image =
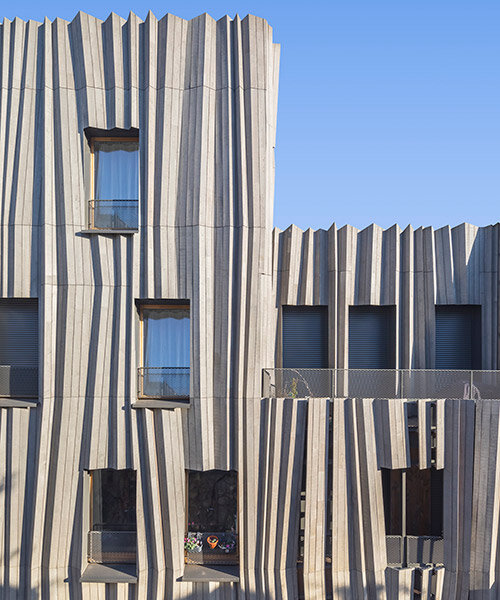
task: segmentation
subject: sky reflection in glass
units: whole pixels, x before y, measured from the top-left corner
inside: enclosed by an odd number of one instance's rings
[[[102,200],[138,200],[139,184],[139,156],[138,141],[94,141],[95,178],[95,199]]]

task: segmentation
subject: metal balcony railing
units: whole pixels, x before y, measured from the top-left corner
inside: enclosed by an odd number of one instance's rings
[[[38,398],[38,367],[22,367],[6,365],[0,365],[0,397],[21,398]]]
[[[290,397],[294,398],[317,397],[329,398],[337,397],[435,399],[441,398],[488,399],[500,399],[500,371],[438,370],[417,369],[413,370],[397,369],[287,369],[263,369],[262,382],[262,397]]]
[[[88,531],[88,561],[94,563],[136,563],[136,557],[137,535],[135,531]]]
[[[91,229],[116,229],[121,230],[134,229],[138,228],[138,199],[130,199],[122,200],[93,200],[89,201],[89,223]]]
[[[190,367],[142,367],[138,369],[138,394],[139,398],[154,399],[162,399],[189,400],[190,394]]]

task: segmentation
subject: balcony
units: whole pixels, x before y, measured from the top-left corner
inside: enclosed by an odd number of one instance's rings
[[[38,367],[27,367],[4,365],[0,365],[0,397],[9,398],[38,398]]]
[[[285,368],[287,369],[263,369],[262,378],[262,397],[321,398],[347,397],[374,398],[436,399],[443,398],[478,399],[500,399],[500,371],[438,370],[419,369],[415,370],[399,369],[301,369]]]
[[[121,231],[128,230],[136,230],[138,227],[138,199],[129,199],[127,200],[91,200],[89,203],[89,222],[91,230],[117,230]]]
[[[138,395],[139,399],[145,399],[172,400],[180,402],[189,402],[190,394],[190,367],[142,367],[138,369]]]

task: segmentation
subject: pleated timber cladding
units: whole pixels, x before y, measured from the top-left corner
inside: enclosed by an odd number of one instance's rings
[[[126,20],[112,13],[105,22],[80,12],[72,22],[4,20],[0,30],[0,297],[39,298],[40,405],[35,409],[0,409],[2,461],[0,589],[12,598],[180,598],[193,597],[236,598],[234,584],[177,582],[184,569],[185,469],[254,468],[259,427],[246,440],[243,426],[248,405],[260,401],[261,365],[273,363],[267,320],[272,300],[272,224],[279,48],[266,21],[256,17],[214,20],[206,14],[189,21],[168,14],[159,21],[150,12],[144,22],[132,13]],[[84,483],[87,469],[130,468],[137,469],[138,585],[80,584],[79,579],[87,560],[84,522],[87,500]],[[137,395],[139,328],[134,300],[141,299],[189,299],[191,314],[191,405],[188,411],[131,410]],[[140,145],[140,187],[139,232],[132,235],[86,235],[90,193],[90,153],[84,130],[138,129]],[[242,512],[248,503],[245,492],[239,492]]]

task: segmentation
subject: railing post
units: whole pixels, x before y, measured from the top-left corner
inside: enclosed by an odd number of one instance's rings
[[[262,398],[266,397],[266,394],[264,394],[265,382],[265,369],[262,369],[261,380],[261,396]]]
[[[401,369],[399,369],[399,398],[402,399],[404,398],[403,391],[403,370]]]
[[[471,370],[470,373],[470,399],[472,400],[474,395],[473,394],[473,370]]]
[[[332,399],[336,397],[335,384],[335,375],[336,371],[335,369],[331,369],[331,397]]]

